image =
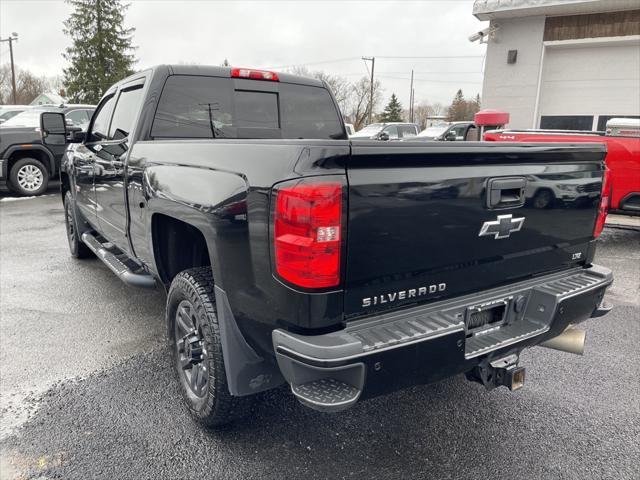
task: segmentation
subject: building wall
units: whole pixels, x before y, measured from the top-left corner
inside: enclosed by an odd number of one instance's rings
[[[499,26],[494,38],[488,42],[485,69],[482,102],[484,108],[504,110],[510,112],[510,119],[509,128],[532,128],[535,124],[535,109],[545,26],[545,16],[531,17],[508,19],[501,19],[497,21],[491,21],[491,26]],[[518,50],[516,64],[507,64],[508,50]]]
[[[555,17],[546,16],[502,18],[490,22],[495,31],[488,44],[483,89],[483,107],[508,111],[511,115],[510,128],[539,128],[602,129],[607,116],[640,116],[640,14],[640,10],[625,11]],[[509,50],[517,50],[517,61],[513,64],[506,63]]]

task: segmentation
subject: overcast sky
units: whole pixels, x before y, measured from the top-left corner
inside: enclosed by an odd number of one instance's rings
[[[449,103],[458,88],[462,88],[467,98],[481,91],[484,46],[468,42],[468,35],[487,26],[471,15],[473,0],[326,1],[224,1],[132,0],[126,16],[126,26],[135,27],[134,41],[139,69],[159,63],[185,63],[220,64],[226,57],[234,66],[273,67],[304,65],[354,80],[368,73],[361,56],[376,56],[375,74],[384,87],[385,104],[392,91],[397,94],[404,106],[408,107],[410,70],[415,69],[415,103],[425,100]],[[17,66],[48,76],[61,74],[65,63],[61,54],[69,43],[62,31],[62,23],[72,10],[63,0],[0,0],[0,34],[4,39],[13,31],[19,33],[19,42],[13,46]],[[0,45],[0,63],[9,62],[8,44]],[[387,58],[383,57],[445,57],[441,58]]]

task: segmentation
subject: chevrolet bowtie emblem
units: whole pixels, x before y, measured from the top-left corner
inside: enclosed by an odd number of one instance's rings
[[[515,218],[510,214],[508,215],[498,215],[497,220],[493,221],[488,221],[483,224],[480,231],[479,236],[492,236],[496,239],[508,238],[512,233],[521,230],[525,219],[525,217]]]

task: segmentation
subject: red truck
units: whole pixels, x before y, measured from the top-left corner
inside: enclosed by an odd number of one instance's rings
[[[486,141],[517,142],[563,142],[572,143],[595,142],[606,144],[607,150],[606,163],[609,169],[612,188],[610,210],[633,215],[640,215],[640,119],[622,119],[610,119],[607,125],[606,132],[591,132],[548,130],[498,130],[486,132],[482,138]],[[573,191],[571,183],[555,185],[555,188],[545,189],[541,187],[537,193],[533,195],[533,201],[542,206],[556,200],[561,200],[567,202],[589,199],[589,192]],[[565,187],[564,191],[557,189],[561,186]]]

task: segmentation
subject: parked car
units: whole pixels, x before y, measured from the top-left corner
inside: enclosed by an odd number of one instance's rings
[[[640,119],[614,119],[607,121],[607,132],[587,132],[552,130],[498,130],[485,133],[484,140],[488,141],[509,142],[554,142],[573,143],[577,142],[604,143],[607,149],[606,163],[611,172],[611,178],[612,190],[610,198],[611,203],[610,208],[620,213],[635,215],[640,214]],[[554,194],[554,198],[558,198],[557,193],[550,190],[547,195]]]
[[[95,106],[89,105],[68,105],[64,106],[42,106],[30,108],[4,122],[0,127],[0,186],[6,187],[18,194],[31,196],[40,195],[46,191],[50,179],[58,176],[62,157],[65,149],[65,141],[58,144],[43,143],[40,130],[41,116],[43,112],[57,112],[64,115],[69,129],[73,132],[85,130]]]
[[[21,113],[27,109],[31,108],[30,106],[20,105],[4,105],[0,107],[0,125],[20,113]]]
[[[363,140],[367,139],[372,140],[380,140],[384,141],[393,140],[400,140],[405,138],[414,137],[418,134],[419,130],[418,125],[411,123],[392,122],[390,123],[376,123],[368,125],[359,131],[352,135],[350,135],[350,138],[356,140]]]
[[[604,225],[608,192],[603,145],[526,146],[490,143],[461,146],[450,142],[423,144],[349,141],[336,103],[325,82],[291,75],[248,69],[178,65],[160,66],[138,73],[109,88],[97,107],[83,142],[70,144],[62,165],[62,193],[70,254],[78,259],[94,254],[130,286],[165,289],[168,341],[184,401],[195,419],[208,427],[223,424],[246,412],[253,395],[288,382],[293,395],[307,407],[326,412],[343,410],[365,398],[462,373],[490,389],[502,385],[514,390],[523,386],[525,369],[518,362],[523,349],[541,344],[569,351],[581,351],[584,336],[571,326],[610,310],[601,301],[613,278],[610,270],[593,264],[596,241]],[[599,184],[598,203],[589,208],[551,207],[543,211],[526,204],[527,175],[535,175],[553,185],[557,174],[567,175],[577,185]],[[61,115],[47,112],[43,116],[44,142],[56,141],[49,132],[65,129]]]
[[[405,141],[454,141],[477,140],[477,129],[473,122],[450,122],[436,125],[429,127],[422,131],[415,137],[403,140]]]

